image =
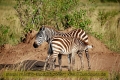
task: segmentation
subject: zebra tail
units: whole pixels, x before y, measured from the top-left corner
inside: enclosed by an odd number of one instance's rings
[[[87,45],[88,50],[89,49],[93,48],[93,45]]]

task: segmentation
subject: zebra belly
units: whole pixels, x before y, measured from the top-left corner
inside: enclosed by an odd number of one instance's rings
[[[65,52],[61,54],[66,55],[71,54],[71,52],[70,52]]]

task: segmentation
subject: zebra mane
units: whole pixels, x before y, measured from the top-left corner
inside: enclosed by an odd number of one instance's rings
[[[80,38],[80,39],[77,40],[81,40],[87,47],[88,48],[93,48],[94,46],[89,44],[89,43],[84,41],[84,40]]]
[[[57,32],[60,32],[51,26],[45,25],[44,25],[41,27],[45,26],[43,27],[48,28]]]
[[[81,38],[76,38],[81,41],[86,45],[90,45],[89,44],[88,42],[84,42],[86,41]]]
[[[48,28],[52,30],[53,30],[58,33],[65,33],[64,30],[59,30],[59,31],[53,27],[52,26],[44,25],[41,27],[45,26],[43,27]],[[72,32],[72,31],[76,31],[78,29],[75,29],[71,30],[65,34]],[[67,29],[66,28],[66,30],[67,30]]]

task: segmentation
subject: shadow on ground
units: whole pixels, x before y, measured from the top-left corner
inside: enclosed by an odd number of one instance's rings
[[[44,62],[43,61],[31,60],[25,60],[25,61],[15,64],[0,64],[0,70],[4,69],[8,69],[12,70],[10,69],[19,70],[26,70],[24,71],[29,70],[35,70],[33,71],[38,70],[43,70]]]
[[[45,63],[46,62],[34,60],[25,60],[25,61],[15,64],[0,64],[0,70],[4,69],[13,70],[21,70],[26,71],[30,70],[35,71],[39,71],[43,70],[43,67]],[[62,68],[67,68],[67,66],[62,66]],[[55,67],[59,67],[59,65],[55,65]]]

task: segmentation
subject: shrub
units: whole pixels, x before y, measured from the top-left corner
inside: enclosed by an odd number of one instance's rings
[[[50,0],[52,1],[48,0],[21,0],[23,1],[19,0],[15,0],[17,1],[17,6],[16,4],[15,8],[18,13],[18,16],[20,20],[21,24],[24,28],[25,32],[28,32],[29,30],[35,28],[33,29],[37,29],[41,26],[39,25],[53,25],[59,29],[60,24],[61,26],[61,21],[60,21],[63,16],[67,14],[65,13],[67,13],[73,8],[75,7],[73,6],[77,6],[76,5],[78,1],[79,0]]]
[[[2,25],[1,23],[0,28],[0,45],[11,43],[11,44],[15,44],[19,42],[19,34],[17,34],[9,27],[11,26]]]

